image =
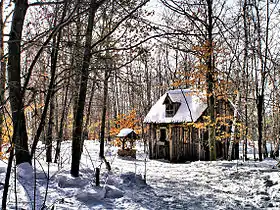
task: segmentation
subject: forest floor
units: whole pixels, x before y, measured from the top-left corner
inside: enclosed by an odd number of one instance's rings
[[[44,160],[44,145],[41,145],[41,153],[37,150],[36,163],[36,173],[33,173],[33,168],[27,164],[21,164],[17,168],[13,168],[8,199],[8,209],[32,209],[40,209],[44,202],[47,209],[138,209],[210,209],[280,209],[280,169],[275,169],[276,161],[272,159],[266,159],[261,163],[253,161],[224,161],[208,162],[200,161],[181,164],[174,164],[161,160],[147,160],[142,147],[138,147],[137,159],[127,158],[121,158],[116,155],[117,147],[107,147],[106,157],[111,164],[112,169],[110,173],[99,160],[98,155],[99,143],[91,140],[86,141],[81,161],[80,178],[74,178],[70,176],[71,154],[71,142],[64,142],[62,150],[60,165],[52,163],[48,166]],[[6,165],[5,161],[0,161],[0,199],[2,198],[3,184],[5,179]],[[95,170],[101,163],[101,187],[95,187]],[[49,169],[49,183],[46,177]],[[36,178],[36,189],[34,192],[34,182]],[[144,180],[146,164],[146,184]]]

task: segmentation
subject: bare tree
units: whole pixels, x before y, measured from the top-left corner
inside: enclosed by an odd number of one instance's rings
[[[28,6],[27,0],[19,0],[15,2],[15,6],[11,25],[11,29],[9,37],[8,48],[9,49],[8,56],[8,66],[7,70],[8,74],[8,81],[10,101],[12,113],[13,123],[13,142],[15,145],[15,151],[17,165],[23,162],[27,162],[31,163],[31,157],[28,150],[28,139],[27,135],[25,118],[24,114],[23,99],[21,84],[21,67],[20,63],[21,57],[21,40],[24,21],[26,13]]]
[[[106,1],[104,0],[99,1],[91,0],[88,19],[86,34],[86,38],[85,45],[83,60],[81,70],[81,76],[79,90],[77,108],[75,115],[74,113],[75,118],[73,128],[72,154],[71,173],[72,176],[77,177],[79,176],[79,167],[81,155],[82,147],[81,141],[83,128],[83,116],[85,104],[85,100],[87,92],[87,86],[89,75],[89,68],[91,57],[91,49],[92,35],[94,24],[94,19],[96,12],[101,5]]]
[[[2,134],[4,118],[4,113],[3,109],[4,101],[5,83],[6,79],[6,64],[4,56],[4,24],[3,9],[3,5],[4,1],[1,1],[0,4],[0,108],[1,106],[0,111],[0,153],[2,149],[2,141],[3,143]]]

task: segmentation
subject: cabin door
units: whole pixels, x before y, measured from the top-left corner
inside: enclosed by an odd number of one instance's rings
[[[165,159],[169,159],[169,141],[167,139],[167,129],[165,127],[161,127],[163,128],[160,128],[159,136],[158,149],[158,157],[161,158]]]
[[[179,127],[173,127],[171,132],[172,140],[172,158],[171,156],[172,161],[176,161],[180,160],[183,156],[183,141],[181,132],[181,128]]]

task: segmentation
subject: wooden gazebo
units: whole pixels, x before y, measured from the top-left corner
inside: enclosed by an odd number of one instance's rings
[[[118,150],[118,155],[121,156],[130,156],[134,158],[136,158],[136,151],[137,150],[133,149],[134,143],[137,138],[137,134],[136,133],[133,129],[129,128],[122,128],[117,136],[121,140],[122,144],[122,148]],[[130,143],[129,146],[130,147],[125,147],[125,146],[128,141]]]

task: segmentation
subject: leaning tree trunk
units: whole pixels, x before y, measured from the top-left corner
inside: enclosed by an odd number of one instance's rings
[[[5,88],[6,74],[4,52],[4,30],[3,11],[3,0],[0,3],[0,63],[0,86],[0,107],[4,105],[4,96]],[[2,107],[0,110],[0,153],[2,150],[2,144],[3,142],[2,135],[4,124],[3,126],[4,118],[4,110]]]
[[[109,71],[108,68],[105,72],[104,84],[103,97],[103,101],[102,116],[101,123],[100,140],[100,149],[99,156],[106,165],[106,167],[108,170],[112,170],[111,169],[110,163],[106,160],[105,155],[104,149],[105,139],[105,135],[106,117],[107,108],[108,90],[108,85],[111,72],[112,65],[110,63],[109,67]]]
[[[27,134],[25,116],[24,114],[23,97],[21,86],[21,68],[20,64],[21,56],[21,40],[24,21],[26,13],[28,6],[27,0],[16,0],[15,5],[14,12],[11,25],[11,29],[9,37],[8,48],[8,69],[7,67],[8,77],[9,95],[12,114],[13,126],[14,131],[13,133],[13,137],[15,148],[16,164],[27,162],[31,163],[31,157],[28,150],[28,138]]]

